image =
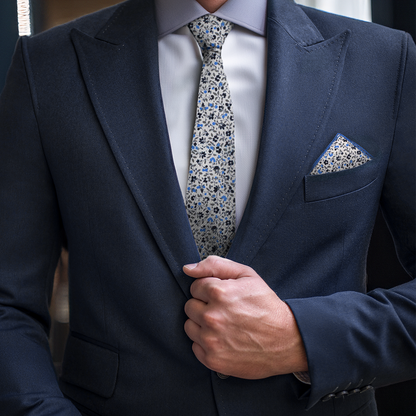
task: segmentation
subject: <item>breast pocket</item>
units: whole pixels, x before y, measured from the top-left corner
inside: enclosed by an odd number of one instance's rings
[[[368,186],[376,180],[378,176],[377,162],[375,158],[358,167],[337,172],[329,173],[318,175],[309,175],[305,176],[304,184],[305,192],[305,202],[314,202],[337,197],[360,190]]]

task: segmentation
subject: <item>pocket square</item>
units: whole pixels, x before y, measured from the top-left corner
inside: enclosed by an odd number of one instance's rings
[[[350,169],[357,167],[364,164],[372,159],[372,156],[366,151],[358,145],[341,134],[337,134],[323,154],[322,154],[314,165],[310,175],[318,175]]]

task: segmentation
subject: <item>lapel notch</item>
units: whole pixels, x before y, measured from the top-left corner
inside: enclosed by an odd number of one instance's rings
[[[312,45],[324,41],[324,39],[319,31],[302,9],[291,0],[274,0],[268,2],[268,20],[271,20],[275,22],[292,38],[295,43],[303,47]]]

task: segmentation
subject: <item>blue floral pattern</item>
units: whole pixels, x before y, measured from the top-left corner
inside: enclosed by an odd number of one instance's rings
[[[188,26],[202,51],[203,59],[199,89],[188,179],[185,201],[188,215],[195,240],[202,259],[212,255],[225,256],[229,250],[235,231],[235,126],[231,98],[221,56],[222,45],[234,25],[213,15],[206,15],[191,22]]]
[[[357,167],[371,160],[372,159],[371,155],[359,146],[341,134],[337,134],[337,135],[328,148],[320,157],[310,174],[313,175],[317,175],[340,171]]]

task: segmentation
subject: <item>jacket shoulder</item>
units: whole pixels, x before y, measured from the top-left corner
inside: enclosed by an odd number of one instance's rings
[[[63,68],[72,64],[76,58],[71,33],[75,29],[93,38],[106,25],[123,9],[127,1],[115,5],[81,17],[50,29],[30,37],[23,37],[22,42],[24,53],[33,68],[39,68],[37,72],[41,72],[48,71],[52,68]]]
[[[78,18],[35,35],[29,39],[29,43],[34,47],[40,45],[47,48],[56,45],[61,48],[65,43],[70,41],[70,33],[74,28],[92,37],[94,37],[107,22],[123,8],[127,2],[123,2],[115,5]]]
[[[325,39],[330,38],[343,31],[350,30],[352,35],[357,40],[366,41],[370,41],[374,47],[378,44],[395,44],[402,41],[405,36],[405,32],[389,28],[375,23],[364,21],[330,13],[320,10],[304,6],[300,6],[309,18],[315,25]]]

